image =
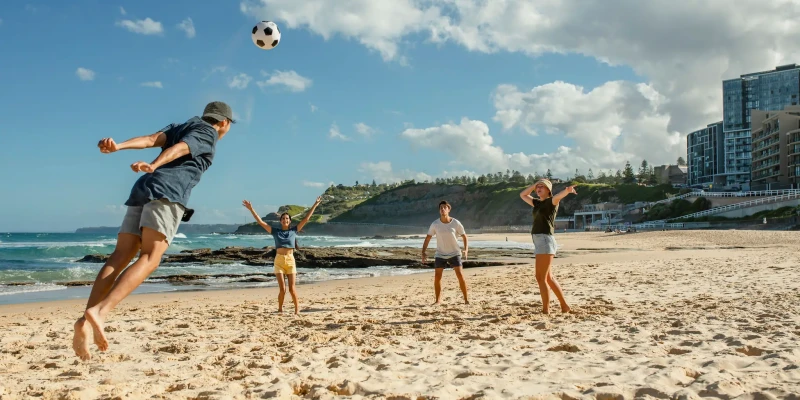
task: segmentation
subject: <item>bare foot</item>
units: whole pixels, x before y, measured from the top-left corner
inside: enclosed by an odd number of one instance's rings
[[[437,301],[433,303],[432,306],[436,306],[441,305],[441,301]]]
[[[468,305],[470,304],[468,300],[465,300],[465,304]]]
[[[100,317],[95,306],[86,310],[84,314],[87,322],[91,325],[93,333],[94,339],[94,343],[96,344],[100,351],[106,351],[108,348],[108,342],[103,332],[104,328],[103,321]]]
[[[542,310],[542,314],[548,315],[550,314],[549,309],[545,308]]]
[[[570,313],[571,309],[568,305],[561,305],[561,309],[562,313]]]
[[[81,360],[86,361],[90,359],[91,357],[87,341],[87,336],[90,330],[90,326],[86,324],[86,320],[83,318],[79,318],[74,325],[73,349],[75,353]]]

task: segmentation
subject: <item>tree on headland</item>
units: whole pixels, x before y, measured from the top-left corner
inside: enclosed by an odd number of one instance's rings
[[[677,161],[677,165],[681,166],[685,166],[687,165],[686,162],[683,157],[678,157]]]
[[[623,183],[628,184],[632,184],[636,183],[636,179],[634,175],[633,170],[629,162],[626,162],[625,169],[624,167],[623,174]]]
[[[545,176],[548,180],[552,180],[553,176],[549,168],[548,168],[546,172]]]
[[[645,160],[643,160],[640,166],[637,176],[637,178],[640,183],[644,183],[648,181],[649,179],[649,174],[650,170],[648,162]]]

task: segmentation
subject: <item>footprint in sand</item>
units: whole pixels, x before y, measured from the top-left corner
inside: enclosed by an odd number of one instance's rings
[[[756,347],[744,346],[745,347],[736,348],[735,351],[742,354],[749,356],[763,356],[761,355],[772,353],[772,351],[767,350]]]
[[[685,349],[673,348],[668,351],[668,354],[673,355],[681,355],[686,354],[691,352],[691,350]]]

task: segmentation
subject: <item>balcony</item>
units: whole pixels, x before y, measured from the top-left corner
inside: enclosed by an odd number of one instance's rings
[[[752,156],[752,162],[755,163],[759,161],[769,157],[777,154],[780,152],[778,148],[775,148],[775,149],[767,151],[763,151],[758,153],[754,153]]]
[[[779,143],[779,139],[775,138],[777,139],[772,139],[761,142],[758,143],[753,146],[753,151],[757,151],[762,149]]]
[[[779,163],[777,162],[773,162],[775,163],[764,163],[760,165],[754,165],[751,167],[751,171],[754,177],[766,170],[773,169],[779,167]]]
[[[752,180],[756,181],[757,180],[763,180],[780,175],[779,171],[772,170],[768,170],[762,173],[754,173],[752,177]]]

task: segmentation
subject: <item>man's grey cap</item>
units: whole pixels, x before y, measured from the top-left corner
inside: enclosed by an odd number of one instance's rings
[[[230,106],[223,102],[216,101],[214,102],[208,103],[203,112],[203,117],[209,117],[213,118],[218,121],[223,121],[227,119],[231,120],[232,123],[235,123],[233,116],[232,110]]]

